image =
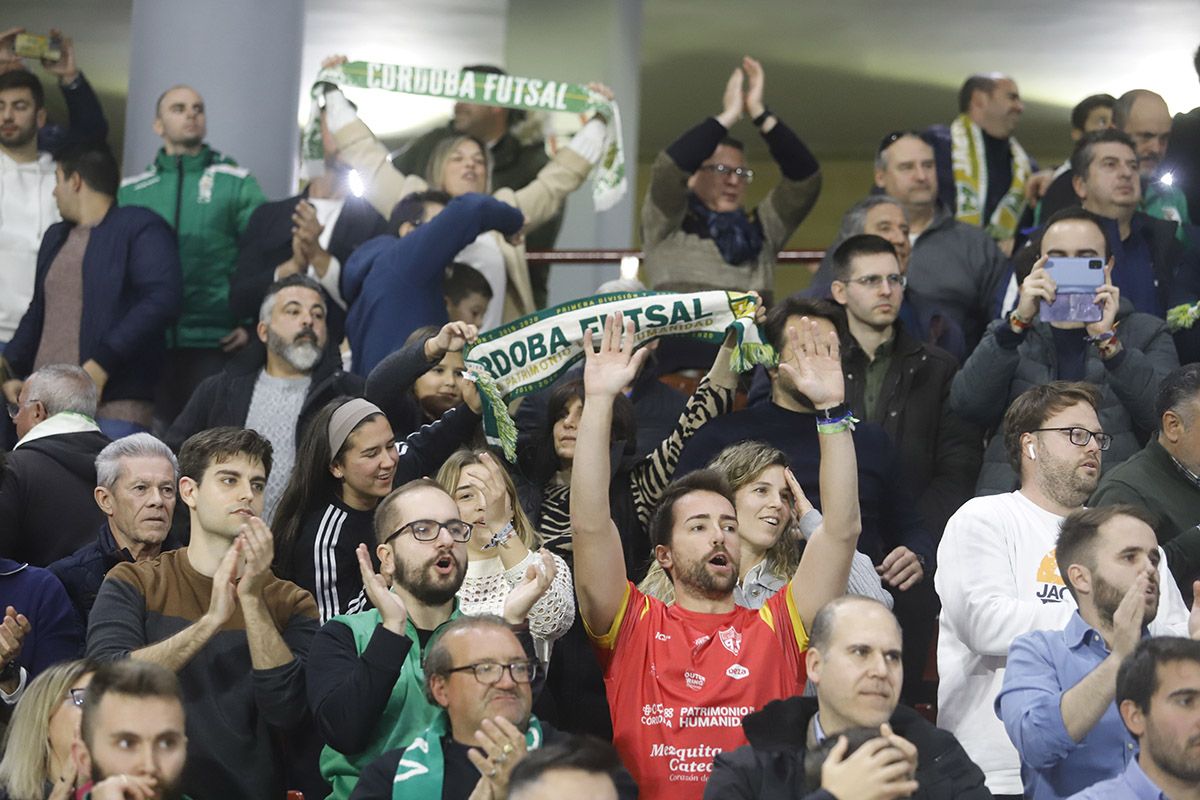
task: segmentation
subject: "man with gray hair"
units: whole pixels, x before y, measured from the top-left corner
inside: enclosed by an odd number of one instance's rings
[[[72,554],[51,564],[48,569],[63,583],[80,619],[85,625],[98,592],[107,572],[118,563],[150,560],[180,545],[169,536],[177,497],[178,463],[170,448],[149,433],[137,433],[114,441],[105,447],[95,459],[97,481],[94,491],[94,500],[107,519],[100,526],[96,538]]]
[[[60,364],[46,366],[33,373],[23,384],[16,403],[7,405],[19,439],[13,451],[5,456],[0,474],[0,555],[42,567],[78,549],[104,518],[91,497],[96,484],[95,457],[110,442],[94,421],[99,393],[91,377],[80,366]]]
[[[313,279],[299,273],[273,283],[261,304],[257,332],[259,342],[246,347],[223,371],[202,381],[164,439],[176,451],[190,435],[218,426],[244,427],[256,430],[272,443],[275,465],[267,482],[264,520],[271,521],[276,503],[291,474],[300,433],[309,417],[329,401],[341,395],[361,396],[364,388],[362,379],[342,370],[337,351],[327,347],[326,304],[319,284]]]

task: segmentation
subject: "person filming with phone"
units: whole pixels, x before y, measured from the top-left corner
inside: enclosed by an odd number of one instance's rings
[[[1107,469],[1139,451],[1141,442],[1156,429],[1155,400],[1158,383],[1180,362],[1164,320],[1150,314],[1134,311],[1113,280],[1113,272],[1121,270],[1109,248],[1102,217],[1077,207],[1057,212],[1014,261],[1020,296],[1015,309],[1006,317],[991,323],[979,347],[973,352],[951,384],[950,407],[963,418],[994,431],[987,448],[975,494],[1005,493],[1016,488],[1017,478],[1005,454],[1002,418],[1008,404],[1027,389],[1057,380],[1082,381],[1095,385],[1101,391],[1099,418],[1105,432],[1113,436],[1102,466]]]

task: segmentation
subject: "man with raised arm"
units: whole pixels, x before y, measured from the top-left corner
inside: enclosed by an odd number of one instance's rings
[[[804,317],[788,329],[792,358],[779,366],[812,401],[822,419],[820,440],[824,522],[808,545],[793,580],[757,611],[738,607],[733,600],[740,555],[736,510],[726,482],[711,471],[699,470],[669,486],[647,527],[654,557],[672,580],[676,601],[671,607],[641,593],[626,578],[622,543],[609,509],[609,446],[613,399],[633,378],[645,357],[645,350],[634,353],[634,326],[617,314],[607,320],[598,352],[594,352],[591,334],[585,334],[585,401],[578,431],[571,488],[576,587],[582,619],[604,666],[614,732],[614,743],[646,798],[701,798],[715,754],[746,744],[741,719],[770,701],[800,693],[805,683],[803,657],[810,625],[820,607],[844,592],[860,528],[856,462],[836,336],[817,337],[816,324]]]

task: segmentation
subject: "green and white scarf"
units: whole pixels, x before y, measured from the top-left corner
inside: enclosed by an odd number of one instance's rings
[[[956,194],[956,218],[965,223],[978,226],[983,225],[983,215],[988,192],[988,178],[982,131],[964,112],[951,124],[952,163]],[[997,206],[985,227],[990,236],[998,241],[1013,238],[1026,204],[1025,185],[1032,173],[1028,156],[1015,138],[1009,138],[1012,162],[1012,181],[1008,190]]]
[[[392,796],[393,800],[427,800],[441,798],[444,779],[445,766],[441,740],[447,731],[447,716],[442,712],[429,727],[419,735],[400,757],[394,779]],[[526,746],[529,751],[539,748],[543,743],[542,727],[536,717],[531,716],[526,734]]]
[[[603,154],[593,177],[593,202],[599,212],[615,206],[628,190],[619,111],[615,101],[610,101],[582,85],[558,81],[462,70],[447,70],[359,61],[353,61],[320,71],[313,88],[314,101],[302,137],[302,156],[306,175],[319,175],[324,158],[316,96],[321,91],[320,84],[326,82],[342,86],[379,89],[401,93],[450,99],[459,102],[526,110],[577,113],[599,112],[607,121]]]
[[[583,356],[583,334],[590,329],[598,336],[607,318],[618,311],[635,324],[635,335],[638,346],[662,336],[683,335],[719,344],[731,328],[737,332],[738,343],[731,366],[740,373],[757,364],[774,364],[774,350],[760,339],[754,316],[759,302],[755,295],[740,292],[710,291],[695,293],[623,292],[582,298],[531,314],[483,334],[463,352],[468,375],[477,384],[484,407],[484,430],[490,444],[501,446],[508,460],[515,460],[516,428],[504,404],[550,386]]]

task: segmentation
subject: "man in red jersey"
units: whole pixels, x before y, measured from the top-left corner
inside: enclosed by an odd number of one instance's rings
[[[758,610],[737,607],[733,598],[740,558],[737,512],[727,483],[712,471],[700,470],[669,486],[647,527],[654,557],[672,579],[676,600],[670,607],[641,593],[625,577],[622,544],[609,510],[610,442],[613,398],[631,381],[645,357],[645,351],[634,352],[634,328],[617,314],[606,321],[602,340],[594,353],[590,334],[585,337],[585,399],[577,438],[571,490],[571,519],[575,535],[575,579],[580,612],[603,664],[617,749],[645,798],[701,798],[715,755],[746,743],[740,720],[772,700],[799,694],[805,684],[803,660],[808,627],[823,604],[843,594],[860,528],[856,463],[836,335],[820,336],[816,324],[806,318],[788,329],[788,343],[780,366],[819,415],[823,525],[810,540],[793,580]]]

